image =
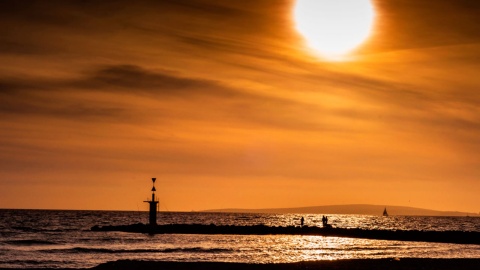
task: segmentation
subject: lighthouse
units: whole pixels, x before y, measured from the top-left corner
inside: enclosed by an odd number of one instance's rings
[[[154,226],[157,225],[157,206],[159,203],[159,202],[155,197],[155,193],[156,189],[155,188],[155,184],[156,178],[152,178],[152,183],[153,185],[151,190],[152,192],[152,196],[150,201],[143,201],[149,203],[149,224],[150,226]]]

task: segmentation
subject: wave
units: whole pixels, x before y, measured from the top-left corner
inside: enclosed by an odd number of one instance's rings
[[[63,232],[78,231],[78,229],[41,229],[29,227],[23,226],[13,226],[12,229],[21,231],[26,232]]]
[[[50,241],[42,240],[28,239],[24,239],[26,240],[11,240],[3,242],[12,245],[19,245],[23,246],[36,245],[54,245],[58,244],[58,243]]]
[[[13,226],[12,229],[28,232],[37,232],[41,230],[39,230],[34,228],[22,226]]]
[[[156,249],[119,249],[97,248],[90,248],[77,247],[69,249],[60,249],[44,250],[41,252],[50,253],[106,253],[110,254],[131,253],[229,253],[234,251],[233,249],[213,248],[203,248],[199,247],[187,248],[178,248]]]
[[[43,258],[36,259],[31,259],[27,260],[23,259],[8,259],[0,261],[0,269],[8,270],[31,269],[43,270],[54,269],[73,269],[71,270],[77,269],[81,270],[75,263],[74,261],[64,260],[51,260]],[[87,268],[84,269],[87,270]]]

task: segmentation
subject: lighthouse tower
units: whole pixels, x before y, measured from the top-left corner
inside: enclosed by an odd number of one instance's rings
[[[152,178],[153,187],[151,188],[152,194],[151,201],[143,201],[149,203],[149,224],[150,226],[154,226],[157,225],[157,206],[159,203],[159,202],[155,197],[155,193],[156,189],[155,188],[155,184],[156,178]]]

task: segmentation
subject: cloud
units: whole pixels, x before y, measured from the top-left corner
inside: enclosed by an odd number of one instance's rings
[[[184,77],[178,76],[165,71],[150,71],[134,65],[115,65],[101,68],[92,73],[89,77],[84,78],[75,83],[79,88],[89,88],[93,90],[122,91],[122,90],[149,93],[153,95],[162,97],[169,96],[208,95],[229,96],[236,92],[214,81]]]
[[[477,15],[480,11],[480,2],[472,0],[463,0],[453,1],[443,0],[423,1],[407,0],[405,1],[375,1],[378,19],[374,33],[374,36],[370,39],[369,46],[364,48],[364,51],[375,52],[395,51],[399,50],[445,46],[457,44],[466,44],[480,41],[480,37],[476,34],[480,29],[480,22],[477,18]]]
[[[117,102],[118,99],[124,99],[129,97],[133,100],[137,97],[148,99],[157,104],[171,108],[170,112],[164,111],[165,117],[182,118],[187,116],[180,111],[198,111],[191,114],[192,118],[202,116],[205,121],[223,121],[222,118],[233,119],[237,121],[252,121],[262,123],[262,125],[282,125],[286,127],[292,125],[283,113],[272,114],[271,110],[280,107],[287,111],[294,110],[301,105],[294,101],[258,93],[244,89],[231,88],[215,81],[184,77],[165,71],[155,71],[147,70],[135,65],[114,65],[99,68],[72,79],[18,78],[6,78],[0,79],[0,95],[3,101],[0,107],[0,113],[18,115],[46,115],[55,117],[76,119],[81,118],[116,118],[126,120],[134,115],[148,117],[140,113],[142,105],[137,102]],[[106,93],[107,97],[102,97],[102,93]]]
[[[50,117],[75,121],[98,121],[102,122],[117,121],[141,123],[155,119],[183,121],[193,120],[209,125],[224,123],[253,128],[307,131],[346,131],[352,129],[344,124],[339,125],[332,120],[336,117],[348,119],[366,117],[368,113],[352,109],[347,113],[343,110],[323,106],[317,103],[299,99],[291,96],[277,93],[260,92],[254,88],[236,87],[228,86],[219,81],[182,76],[171,71],[146,69],[136,65],[110,65],[92,68],[79,74],[73,78],[4,78],[0,80],[1,95],[4,101],[0,106],[0,113],[16,116]],[[156,110],[155,116],[144,112],[150,110]]]

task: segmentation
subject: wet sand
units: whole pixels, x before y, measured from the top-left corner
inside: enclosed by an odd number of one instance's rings
[[[348,269],[352,270],[381,269],[388,269],[392,270],[403,269],[413,270],[418,269],[428,270],[432,269],[449,270],[453,269],[458,270],[465,269],[480,270],[480,259],[385,259],[361,259],[357,260],[347,260],[325,261],[306,262],[273,264],[257,264],[235,263],[197,262],[190,263],[186,262],[155,262],[123,261],[112,262],[100,265],[93,269],[98,270],[129,269],[155,270],[159,269],[164,270],[188,270],[205,270],[209,269],[214,270],[281,270],[319,269],[326,270],[332,269],[339,270]]]
[[[93,270],[134,270],[138,269],[145,270],[302,270],[306,269],[339,270],[355,270],[378,269],[401,270],[399,269],[420,270],[445,270],[449,269],[462,270],[476,270],[480,269],[480,259],[408,259],[361,259],[345,260],[323,261],[289,263],[269,264],[232,263],[212,262],[172,262],[121,260],[102,264],[90,269]]]

